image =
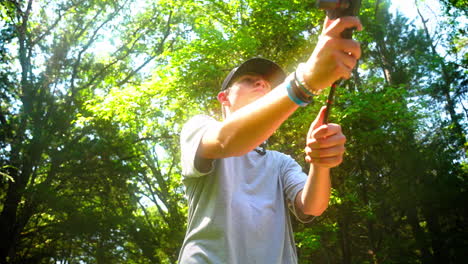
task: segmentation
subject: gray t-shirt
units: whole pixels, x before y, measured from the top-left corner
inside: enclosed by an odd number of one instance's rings
[[[184,264],[199,263],[231,263],[247,264],[251,263],[280,264],[297,263],[296,251],[288,208],[295,214],[294,201],[298,192],[303,189],[307,177],[303,172],[301,168],[291,157],[275,151],[268,151],[263,156],[254,151],[243,156],[226,158],[213,161],[212,169],[207,172],[200,172],[194,167],[195,156],[202,136],[216,121],[209,116],[199,115],[191,119],[184,127],[181,134],[182,170],[189,208],[187,232],[179,256],[179,263]],[[314,217],[308,217],[299,220],[304,222],[311,221]]]

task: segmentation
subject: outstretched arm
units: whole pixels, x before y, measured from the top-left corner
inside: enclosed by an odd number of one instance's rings
[[[299,107],[289,99],[283,83],[278,87],[259,99],[239,109],[231,114],[221,123],[216,126],[211,128],[204,134],[198,150],[197,156],[209,159],[215,159],[242,155],[249,152],[271,136],[276,129]]]
[[[196,156],[206,159],[215,159],[242,155],[250,151],[270,137],[277,128],[299,107],[289,99],[285,87],[285,82],[271,92],[254,102],[236,111],[225,120],[204,134]],[[360,55],[360,46],[355,40],[344,39],[340,38],[340,32],[346,28],[354,27],[361,28],[359,20],[355,17],[344,17],[333,21],[326,21],[324,30],[313,53],[301,72],[307,85],[316,91],[324,89],[340,78],[349,78],[351,71]]]

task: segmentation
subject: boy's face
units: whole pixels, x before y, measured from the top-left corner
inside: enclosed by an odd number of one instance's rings
[[[235,81],[231,87],[223,91],[218,95],[218,99],[223,106],[228,106],[231,113],[252,102],[258,99],[266,94],[272,90],[271,86],[269,82],[261,75],[253,73],[249,73],[240,77]],[[224,95],[220,94],[224,93]]]

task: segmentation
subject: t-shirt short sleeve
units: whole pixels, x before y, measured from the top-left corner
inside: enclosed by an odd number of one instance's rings
[[[205,115],[197,115],[192,118],[186,123],[182,129],[180,138],[181,148],[181,155],[182,175],[185,177],[198,177],[206,175],[212,172],[214,166],[211,166],[211,171],[202,172],[198,170],[195,166],[195,160],[197,151],[201,140],[204,134],[209,128],[218,122],[214,119]]]
[[[303,172],[301,166],[293,159],[290,156],[284,155],[282,166],[282,171],[281,175],[283,184],[283,189],[285,194],[285,198],[288,206],[294,215],[300,222],[307,223],[312,221],[316,217],[308,215],[304,215],[295,208],[295,200],[297,195],[304,187],[307,179],[307,175]]]

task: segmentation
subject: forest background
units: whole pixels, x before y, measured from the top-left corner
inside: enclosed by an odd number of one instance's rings
[[[179,135],[182,124],[193,115],[205,113],[220,117],[220,110],[215,99],[219,86],[227,72],[243,60],[257,56],[273,59],[290,72],[311,54],[323,23],[324,12],[314,8],[315,0],[111,0],[87,0],[23,1],[1,0],[0,5],[0,263],[175,263],[185,230],[187,211],[179,161]],[[360,17],[365,30],[354,35],[361,43],[363,55],[351,79],[339,88],[330,120],[341,124],[348,139],[345,161],[332,171],[333,190],[329,209],[311,224],[293,223],[300,263],[463,263],[468,247],[467,212],[468,207],[466,150],[468,67],[467,0],[445,0],[434,2],[417,1],[413,8],[418,15],[411,19],[390,11],[391,2],[387,0],[364,0]],[[309,107],[299,109],[271,138],[269,147],[291,155],[305,167],[302,151],[308,126],[325,100],[323,94]]]

